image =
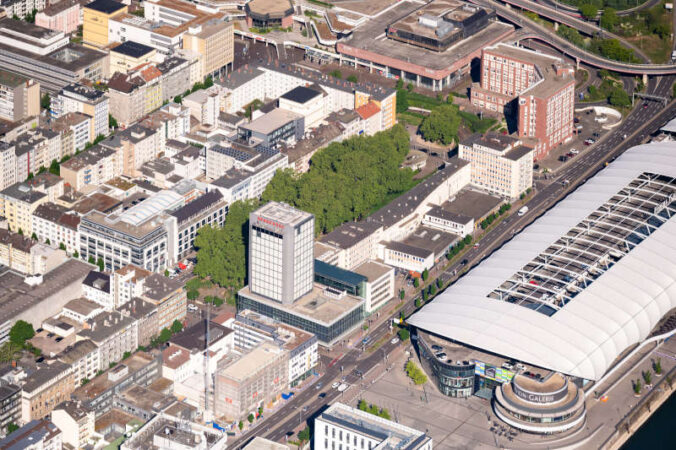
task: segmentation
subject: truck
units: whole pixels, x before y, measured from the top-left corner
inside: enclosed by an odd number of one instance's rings
[[[528,212],[529,208],[527,206],[523,206],[518,212],[518,216],[523,216]]]

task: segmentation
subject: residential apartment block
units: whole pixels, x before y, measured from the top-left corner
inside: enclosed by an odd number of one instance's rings
[[[18,121],[31,116],[37,116],[40,112],[40,85],[33,80],[4,70],[0,70],[0,118],[13,122]]]
[[[72,188],[78,191],[89,185],[98,186],[103,184],[123,174],[123,157],[122,153],[110,148],[103,147],[99,145],[95,145],[89,149],[73,157],[60,165],[60,175]]]
[[[43,11],[47,5],[47,0],[8,0],[1,3],[0,9],[4,9],[7,17],[11,17],[16,16],[20,19],[24,19],[35,10],[36,11]]]
[[[99,348],[95,343],[88,339],[83,339],[76,342],[57,355],[57,359],[61,362],[71,366],[73,386],[74,389],[82,385],[82,380],[90,380],[94,378],[99,370],[103,369],[101,362],[101,356]]]
[[[100,357],[100,364],[102,368],[108,367],[110,363],[121,361],[125,352],[133,352],[138,346],[138,322],[134,319],[115,311],[108,312],[103,312],[86,322],[84,329],[77,334],[76,340],[89,340],[95,344],[99,349]]]
[[[234,59],[234,22],[227,22],[217,19],[211,19],[203,24],[191,26],[183,36],[182,47],[183,49],[194,52],[200,55],[201,76],[205,77],[211,75],[218,76],[223,68],[232,67]]]
[[[60,135],[60,147],[62,156],[71,155],[83,150],[93,139],[92,134],[92,118],[82,113],[71,112],[63,115],[56,119],[54,118],[50,124],[50,130]]]
[[[505,44],[499,44],[482,50],[481,75],[481,85],[472,85],[471,100],[473,105],[492,111],[505,112],[516,115],[518,119],[518,133],[520,137],[536,138],[538,141],[535,147],[534,158],[541,159],[554,147],[570,139],[573,133],[574,93],[575,80],[574,69],[560,58]]]
[[[459,148],[459,157],[471,163],[471,184],[496,195],[510,199],[516,198],[532,186],[533,180],[532,174],[533,156],[533,149],[523,145],[520,139],[492,132],[482,134],[475,134],[460,143]]]
[[[10,229],[16,232],[22,231],[26,236],[30,236],[32,232],[32,215],[39,205],[49,201],[49,196],[39,188],[34,188],[30,183],[17,183],[7,188],[0,192],[0,216],[5,217]]]
[[[50,413],[58,404],[69,399],[74,389],[74,384],[72,378],[71,366],[57,361],[54,361],[49,364],[43,364],[26,378],[24,385],[22,387],[21,410],[21,418],[23,423],[41,419]]]
[[[53,423],[63,432],[63,443],[69,445],[75,449],[81,449],[86,447],[90,439],[94,438],[95,426],[95,413],[91,411],[74,401],[66,401],[55,408],[52,412],[51,418]]]
[[[35,210],[32,216],[32,229],[39,241],[48,243],[54,246],[59,246],[63,244],[67,253],[72,254],[79,249],[79,239],[78,226],[81,219],[77,214],[70,212],[68,208],[51,202],[47,202],[38,206]]]
[[[56,3],[51,4],[35,15],[35,24],[41,27],[62,32],[66,34],[74,32],[82,23],[82,7],[81,9],[82,0],[62,0]]]
[[[31,421],[3,439],[0,439],[0,448],[16,448],[28,450],[58,450],[63,448],[62,437],[62,433],[60,429],[50,421],[45,419]]]
[[[109,128],[108,126],[109,118],[109,103],[108,98],[105,92],[86,86],[79,84],[70,84],[59,91],[57,95],[52,98],[51,107],[52,113],[55,117],[59,117],[67,113],[75,112],[84,114],[92,118],[91,129],[90,134],[92,139],[100,135],[107,136]]]

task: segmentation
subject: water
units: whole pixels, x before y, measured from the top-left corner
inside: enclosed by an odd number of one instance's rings
[[[676,427],[674,426],[676,417],[676,395],[671,395],[670,397],[626,443],[621,450],[642,450],[646,449],[655,450],[667,449],[671,450],[675,448],[676,436]]]

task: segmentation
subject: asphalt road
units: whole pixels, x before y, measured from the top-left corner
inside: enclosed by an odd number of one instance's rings
[[[468,266],[475,265],[510,239],[514,234],[537,218],[558,201],[628,148],[642,142],[662,126],[676,114],[676,103],[665,109],[660,103],[652,101],[641,101],[638,106],[618,128],[607,134],[594,146],[583,151],[552,179],[539,183],[533,196],[528,203],[529,212],[520,218],[514,213],[485,235],[478,246],[469,250],[462,258],[468,260]],[[399,343],[393,345],[388,339],[377,351],[363,353],[358,349],[347,350],[341,359],[326,369],[318,382],[322,384],[322,389],[317,389],[313,386],[296,395],[256,428],[249,430],[241,437],[228,444],[234,449],[240,448],[256,435],[279,441],[301,424],[313,418],[342,394],[331,388],[331,384],[344,376],[351,389],[358,389],[359,377],[355,374],[355,370],[366,373],[378,364],[383,364],[386,357]],[[648,93],[669,96],[675,77],[671,76],[649,81]],[[389,332],[389,320],[372,330],[369,335],[371,344],[377,342]],[[457,263],[450,267],[441,275],[444,282],[453,281],[464,267]],[[412,297],[401,310],[408,316],[415,310]],[[322,393],[327,394],[322,398],[318,397]],[[399,316],[398,311],[391,319]]]

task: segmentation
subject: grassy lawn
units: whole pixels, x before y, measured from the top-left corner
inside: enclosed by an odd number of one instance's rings
[[[672,49],[672,42],[668,39],[662,39],[656,35],[648,35],[644,36],[627,37],[626,40],[639,48],[655,63],[666,63],[670,61]]]
[[[421,114],[409,111],[406,112],[398,113],[397,116],[398,121],[403,122],[407,124],[415,126],[419,126],[422,122],[424,116]]]

